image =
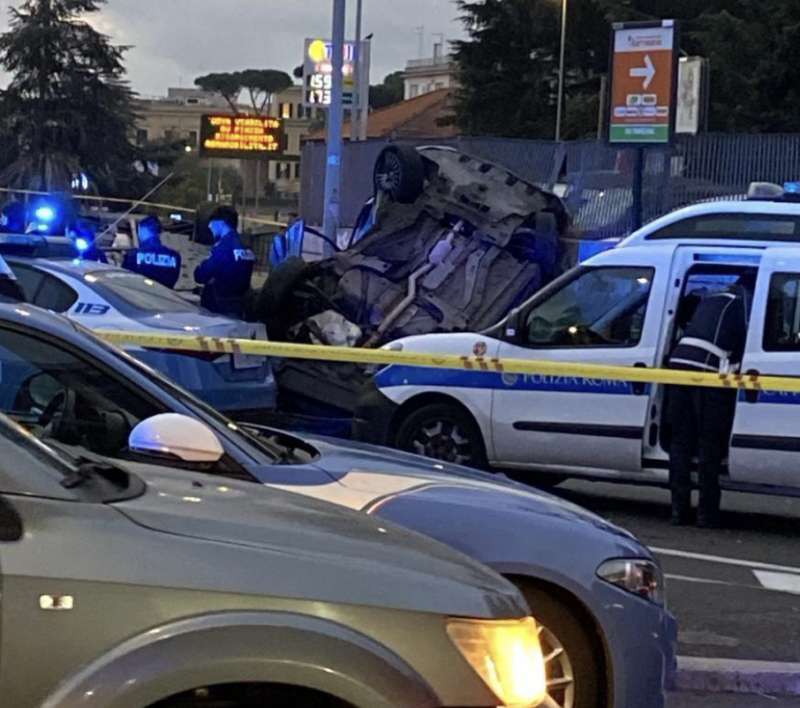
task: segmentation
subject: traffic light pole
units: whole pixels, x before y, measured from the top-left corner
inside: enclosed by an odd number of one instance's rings
[[[332,244],[336,244],[340,218],[340,205],[343,107],[343,60],[346,0],[333,0],[332,62],[332,83],[331,102],[328,112],[326,173],[325,180],[325,198],[323,231],[330,243],[323,243],[323,255],[328,256],[334,254]]]

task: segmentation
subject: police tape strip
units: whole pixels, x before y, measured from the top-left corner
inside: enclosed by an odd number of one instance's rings
[[[185,335],[169,335],[103,330],[96,330],[96,334],[112,344],[174,350],[238,354],[373,365],[395,365],[518,375],[563,376],[599,380],[695,386],[699,387],[800,393],[800,378],[743,374],[716,374],[663,369],[630,367],[541,360],[505,359],[371,349],[311,345],[244,339],[219,338]]]

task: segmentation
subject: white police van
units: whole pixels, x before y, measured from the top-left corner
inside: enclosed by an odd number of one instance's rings
[[[800,378],[800,204],[777,198],[711,202],[683,208],[648,224],[615,248],[596,255],[549,285],[487,332],[415,336],[387,345],[401,351],[649,367],[661,367],[687,318],[693,299],[733,285],[744,273],[758,273],[742,370]],[[377,372],[355,415],[354,434],[358,439],[389,445],[450,461],[505,470],[519,477],[555,483],[569,476],[654,484],[667,483],[669,430],[664,413],[665,387],[576,377],[516,375],[389,366]],[[725,488],[800,495],[800,394],[765,391],[739,394],[727,472],[723,482]]]

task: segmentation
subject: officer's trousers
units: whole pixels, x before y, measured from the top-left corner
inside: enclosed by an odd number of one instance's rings
[[[672,432],[670,451],[670,485],[672,493],[673,516],[685,521],[691,510],[691,481],[692,459],[696,455],[698,459],[698,476],[699,496],[698,523],[714,524],[718,522],[721,495],[719,481],[723,463],[728,451],[735,410],[737,392],[732,390],[677,386],[670,388],[668,405]]]

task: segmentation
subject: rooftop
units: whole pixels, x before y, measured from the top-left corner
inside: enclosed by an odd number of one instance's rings
[[[459,133],[455,125],[442,125],[441,122],[452,114],[452,93],[447,89],[439,89],[370,113],[368,125],[368,138],[445,138],[454,137]],[[324,140],[326,136],[324,129],[311,134],[308,139],[313,140]],[[351,121],[346,121],[343,127],[343,136],[349,139],[351,132]]]

